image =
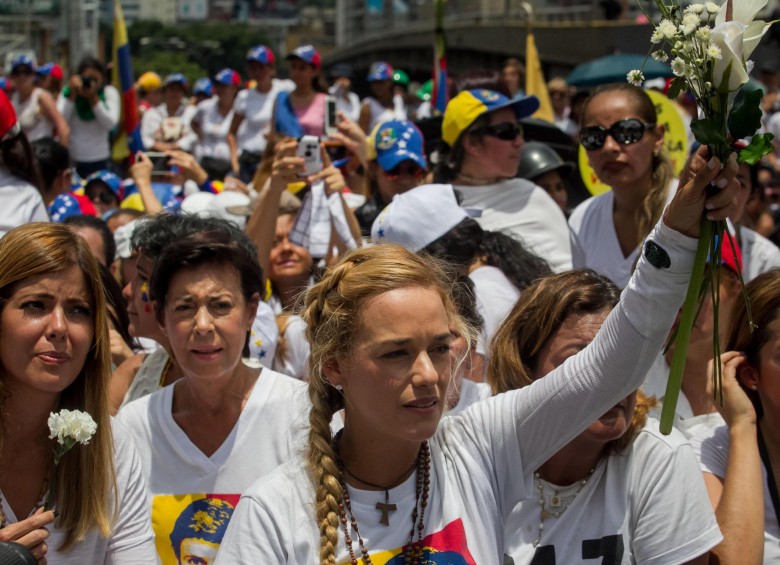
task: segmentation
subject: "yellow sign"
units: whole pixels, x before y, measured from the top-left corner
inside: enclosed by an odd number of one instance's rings
[[[655,90],[645,89],[654,103],[658,117],[658,123],[665,127],[664,146],[664,151],[671,161],[675,173],[679,175],[688,156],[688,149],[687,132],[682,117],[683,109],[675,102],[671,100],[662,93]],[[578,158],[579,168],[584,183],[591,194],[596,195],[603,193],[611,189],[608,185],[602,183],[589,163],[586,150],[580,145]]]

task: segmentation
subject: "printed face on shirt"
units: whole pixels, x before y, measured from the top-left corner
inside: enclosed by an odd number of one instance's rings
[[[566,318],[556,332],[548,339],[539,352],[537,367],[534,373],[535,378],[542,378],[591,343],[610,312],[605,310],[598,313],[573,313]],[[627,429],[633,417],[636,398],[636,391],[619,402],[592,424],[578,437],[589,439],[598,444],[605,444],[622,436]]]
[[[209,263],[179,271],[171,279],[165,304],[155,306],[163,309],[164,332],[168,338],[172,350],[186,377],[214,380],[220,377],[230,377],[239,365],[247,334],[255,317],[259,300],[259,296],[248,302],[243,295],[238,271],[229,265]]]
[[[270,261],[268,278],[275,284],[301,285],[306,283],[310,275],[313,260],[308,250],[289,241],[289,237],[295,218],[292,214],[284,214],[277,217],[275,238],[269,257]]]
[[[64,271],[33,276],[25,279],[16,285],[13,293],[5,303],[0,314],[0,376],[5,386],[13,391],[28,389],[45,393],[58,394],[72,384],[82,370],[94,338],[94,310],[82,270],[74,266]]]
[[[370,434],[378,442],[418,442],[429,438],[434,434],[446,402],[446,395],[453,365],[451,346],[453,338],[446,312],[438,292],[432,289],[415,286],[387,291],[367,300],[360,310],[355,342],[351,354],[347,358],[326,363],[325,373],[333,385],[342,385],[346,408],[345,429],[349,432]]]
[[[646,130],[638,142],[626,145],[617,142],[611,135],[607,135],[603,146],[598,149],[587,151],[589,161],[599,179],[606,184],[614,188],[634,191],[638,190],[637,185],[649,187],[652,179],[652,165],[654,152],[661,150],[663,143],[663,126],[659,126],[654,129]],[[636,109],[633,99],[621,92],[610,91],[594,96],[587,105],[582,127],[600,126],[607,128],[622,120],[633,118],[645,122]]]

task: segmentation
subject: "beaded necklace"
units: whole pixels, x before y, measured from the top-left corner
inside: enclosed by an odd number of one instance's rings
[[[589,471],[588,475],[577,483],[578,485],[573,494],[567,496],[563,493],[568,489],[559,489],[553,488],[553,493],[550,497],[550,510],[547,509],[547,496],[545,493],[545,482],[538,471],[534,473],[534,477],[537,489],[539,493],[540,515],[540,520],[537,536],[532,545],[536,547],[540,545],[544,527],[544,521],[548,518],[553,517],[557,519],[567,510],[588,482],[594,472],[595,467]],[[569,498],[568,502],[564,502],[564,498]]]
[[[412,525],[408,543],[403,546],[404,565],[419,565],[422,552],[422,540],[425,528],[424,521],[425,513],[428,503],[430,480],[430,449],[426,440],[421,447],[416,460],[416,501],[411,517]],[[350,557],[350,565],[357,565],[358,561],[353,546],[353,540],[350,534],[350,525],[356,536],[364,565],[372,565],[368,550],[359,531],[358,523],[352,510],[348,489],[344,477],[346,469],[341,458],[339,449],[340,431],[334,439],[334,450],[337,454],[339,467],[341,472],[339,479],[343,492],[343,499],[339,504],[339,517],[345,537],[345,541]]]

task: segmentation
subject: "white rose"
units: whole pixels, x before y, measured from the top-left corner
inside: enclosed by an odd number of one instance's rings
[[[743,46],[743,55],[744,59],[748,59],[762,38],[768,30],[771,24],[758,20],[754,21],[755,16],[767,5],[767,0],[741,0],[737,1],[732,1],[732,21],[742,23],[746,28],[744,33]],[[726,9],[726,3],[724,2],[719,11],[715,20],[716,24],[725,23]]]
[[[719,92],[735,92],[748,81],[748,75],[743,63],[743,35],[746,27],[741,23],[736,21],[719,23],[713,29],[711,39],[712,45],[716,46],[721,51],[721,58],[714,61],[713,70],[713,83]]]
[[[50,432],[50,438],[57,438],[58,442],[63,446],[69,440],[87,445],[97,429],[97,425],[88,413],[80,411],[73,411],[64,409],[59,412],[50,414],[48,421]]]

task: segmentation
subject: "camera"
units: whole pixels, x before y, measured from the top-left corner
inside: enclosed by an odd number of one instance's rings
[[[335,97],[329,94],[325,99],[325,115],[324,132],[327,137],[331,137],[338,132],[337,124],[338,120],[337,117],[337,102]]]
[[[86,89],[90,89],[94,86],[96,81],[93,77],[87,76],[81,76],[82,88]]]
[[[319,173],[323,167],[319,138],[315,136],[305,135],[298,141],[297,152],[297,156],[304,158],[304,171],[299,175],[306,177]]]

